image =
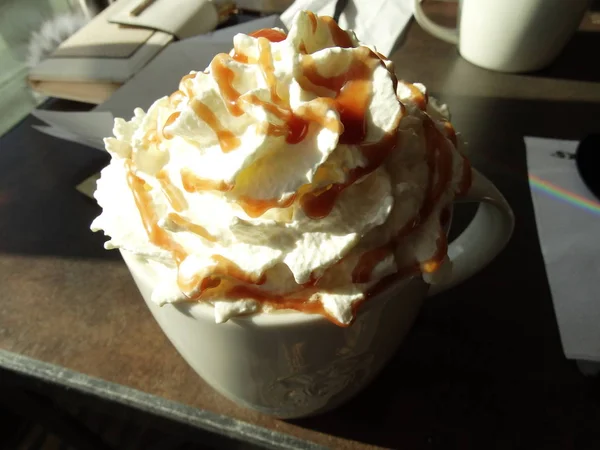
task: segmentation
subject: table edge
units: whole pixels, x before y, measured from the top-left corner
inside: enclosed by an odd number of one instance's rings
[[[206,431],[245,441],[270,448],[315,450],[324,448],[318,444],[236,419],[173,401],[132,388],[91,376],[56,365],[5,350],[0,349],[0,368],[47,382],[57,384],[79,392],[138,409],[148,413],[187,425],[200,428]]]

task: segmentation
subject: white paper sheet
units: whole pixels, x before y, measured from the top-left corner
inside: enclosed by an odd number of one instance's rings
[[[339,23],[342,28],[354,30],[358,38],[363,42],[376,46],[377,50],[383,54],[388,56],[392,53],[399,38],[413,15],[413,0],[350,0],[339,18]],[[320,15],[333,16],[336,0],[296,0],[281,16],[283,23],[289,28],[294,15],[301,10],[310,10]]]
[[[104,149],[103,138],[112,134],[113,122],[113,115],[109,112],[69,112],[38,110],[34,110],[31,114],[44,122],[50,126],[46,127],[33,126],[39,131],[67,140],[81,143],[96,148]]]
[[[43,126],[33,125],[32,128],[36,129],[36,130],[53,137],[60,139],[78,143],[103,151],[105,148],[102,140],[100,139],[96,140],[74,134],[57,127],[51,126]]]
[[[600,362],[600,296],[599,292],[600,268],[600,203],[585,186],[576,167],[574,157],[578,142],[531,137],[525,137],[529,177],[539,237],[546,268],[564,351],[568,358]]]

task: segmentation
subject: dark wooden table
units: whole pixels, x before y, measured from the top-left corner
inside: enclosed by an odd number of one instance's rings
[[[589,132],[600,132],[600,73],[591,62],[600,47],[600,33],[580,30],[556,64],[540,73],[525,75],[500,74],[480,69],[461,59],[455,48],[431,37],[413,23],[393,59],[402,78],[425,83],[433,94],[450,104],[455,125],[470,143],[468,152],[475,166],[494,181],[514,208],[517,220],[514,237],[500,257],[476,277],[441,296],[427,302],[409,338],[382,374],[360,395],[336,411],[311,419],[282,421],[240,408],[211,390],[178,355],[147,311],[118,253],[102,250],[103,236],[89,232],[89,223],[100,211],[94,203],[74,190],[75,185],[107,163],[106,155],[91,149],[53,139],[30,129],[37,121],[30,117],[0,139],[0,365],[3,375],[48,390],[64,391],[128,415],[141,412],[264,446],[355,448],[387,447],[396,448],[600,448],[600,389],[597,379],[585,378],[563,354],[537,236],[526,170],[523,135],[577,140]],[[452,5],[433,5],[429,8],[438,21],[451,22],[454,12]]]

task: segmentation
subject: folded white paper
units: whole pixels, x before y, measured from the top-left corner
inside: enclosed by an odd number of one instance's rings
[[[390,56],[399,38],[413,15],[413,0],[349,0],[340,17],[339,24],[342,28],[354,30],[359,40],[367,44],[374,45],[380,53]],[[336,0],[296,0],[281,16],[283,23],[289,27],[296,13],[301,10],[310,10],[319,15],[333,16]]]
[[[32,115],[48,124],[49,127],[34,126],[37,130],[58,138],[80,143],[95,148],[104,149],[103,138],[112,135],[113,121],[113,115],[109,112],[68,112],[37,110],[33,110]]]
[[[539,237],[564,351],[568,358],[600,362],[600,299],[598,293],[600,269],[600,204],[583,183],[575,164],[574,155],[579,142],[531,137],[525,137],[529,178]]]
[[[32,127],[38,131],[53,137],[60,139],[78,143],[100,150],[105,150],[104,145],[102,140],[96,140],[74,134],[57,127],[49,126],[43,126],[33,125]]]
[[[48,127],[34,126],[37,130],[55,137],[84,144],[94,148],[104,149],[102,138],[112,135],[113,117],[122,117],[128,119],[132,117],[134,108],[139,107],[146,109],[158,98],[171,93],[176,90],[181,77],[193,70],[201,70],[208,66],[215,54],[222,52],[227,52],[231,49],[233,36],[238,33],[249,33],[257,29],[273,27],[284,27],[278,16],[270,16],[174,43],[170,45],[118,90],[104,103],[91,112],[65,112],[36,110],[32,114],[49,125]]]

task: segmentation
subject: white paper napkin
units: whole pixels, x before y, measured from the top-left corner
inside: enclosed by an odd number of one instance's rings
[[[529,177],[538,232],[564,351],[568,358],[600,362],[600,271],[600,204],[586,187],[579,175],[574,158],[578,142],[531,137],[525,137]]]

